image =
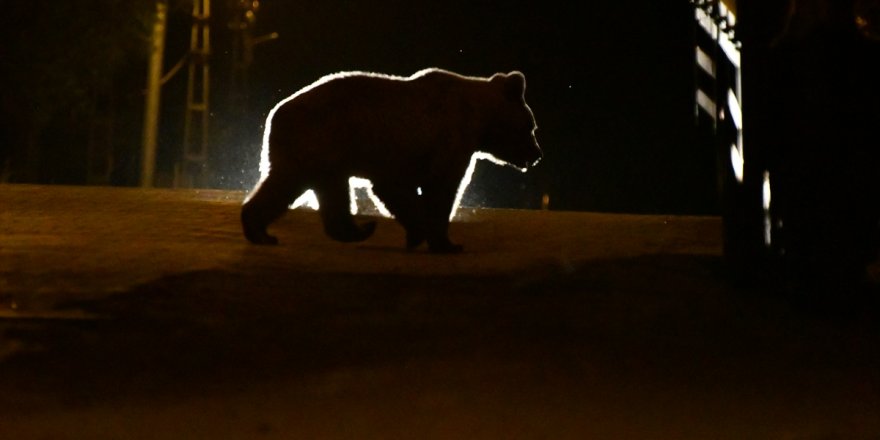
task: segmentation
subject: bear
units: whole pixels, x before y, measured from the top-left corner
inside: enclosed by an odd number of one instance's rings
[[[426,241],[431,253],[457,253],[463,246],[452,243],[448,236],[449,223],[462,181],[475,154],[524,172],[544,157],[535,135],[537,127],[533,113],[525,101],[526,78],[521,72],[497,73],[489,77],[472,77],[437,68],[428,68],[406,77],[364,72],[342,72],[326,76],[278,103],[268,115],[264,131],[261,169],[262,177],[244,202],[240,213],[245,238],[254,244],[278,244],[277,237],[268,234],[267,227],[282,215],[299,195],[310,189],[314,191],[320,205],[319,212],[325,234],[341,242],[358,242],[372,236],[376,221],[357,224],[350,209],[349,178],[353,176],[369,180],[376,195],[406,232],[406,248],[412,250]]]

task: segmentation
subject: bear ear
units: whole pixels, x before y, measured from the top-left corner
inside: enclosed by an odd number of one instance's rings
[[[506,98],[513,100],[519,100],[523,98],[525,89],[525,77],[520,71],[513,71],[507,74],[497,73],[490,78],[491,83],[499,85],[503,88],[503,93]]]

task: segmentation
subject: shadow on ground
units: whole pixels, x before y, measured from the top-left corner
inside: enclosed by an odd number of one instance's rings
[[[744,387],[757,390],[767,387],[795,392],[818,371],[829,381],[839,375],[858,379],[876,404],[880,364],[880,336],[875,325],[877,309],[862,309],[844,319],[799,306],[783,296],[731,288],[724,281],[719,257],[666,255],[593,262],[576,267],[536,269],[508,276],[415,276],[291,273],[281,280],[217,271],[200,271],[166,277],[101,300],[64,305],[93,314],[95,319],[68,321],[0,321],[6,339],[19,341],[21,350],[0,364],[0,404],[4,411],[38,411],[53,406],[76,407],[228,393],[279,380],[301,380],[335,370],[401,366],[413,361],[441,364],[449,359],[486,359],[529,364],[575,378],[583,373],[585,362],[613,381],[636,377],[640,383],[663,384],[671,389]]]

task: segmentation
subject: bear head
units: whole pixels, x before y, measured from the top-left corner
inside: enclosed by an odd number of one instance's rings
[[[499,73],[492,76],[487,83],[490,88],[491,98],[485,122],[484,131],[480,140],[480,148],[506,164],[524,171],[542,159],[543,154],[534,134],[537,128],[533,113],[525,101],[525,76],[516,70],[507,74]]]

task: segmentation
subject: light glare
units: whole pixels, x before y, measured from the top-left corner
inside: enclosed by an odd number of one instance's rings
[[[489,153],[478,151],[472,155],[469,165],[460,183],[449,218],[451,220],[455,217],[460,206],[461,201],[465,191],[470,183],[478,160],[486,160],[501,166],[510,166],[524,173],[527,169],[514,166],[511,164],[500,159]]]
[[[703,10],[699,8],[695,8],[696,19],[699,25],[710,35],[717,38],[719,46],[734,66],[737,68],[741,68],[741,55],[736,43],[732,41],[729,35],[725,32],[721,32],[713,19]],[[735,23],[736,19],[734,14],[725,8],[727,18],[730,23]]]
[[[771,190],[770,175],[769,171],[764,171],[763,175],[762,196],[762,202],[764,213],[764,244],[769,247],[772,243],[772,220],[770,212],[771,200]]]
[[[744,161],[742,153],[738,147],[734,144],[731,144],[730,149],[730,156],[731,164],[736,180],[740,183],[742,183],[744,178]]]
[[[459,185],[449,217],[450,221],[457,215],[464,193],[471,182],[478,160],[486,160],[497,165],[512,167],[522,172],[527,172],[526,168],[517,167],[496,157],[489,153],[478,151],[472,155],[465,173]],[[393,216],[384,204],[372,190],[372,182],[368,179],[354,176],[349,178],[350,212],[355,216],[359,211],[357,200],[357,189],[364,189],[368,198],[382,216],[392,218]],[[290,210],[303,207],[315,210],[320,210],[320,204],[314,191],[310,189],[301,194],[290,206]],[[261,182],[268,174],[268,159],[264,149],[265,162],[261,162]],[[420,197],[422,194],[422,188],[417,186],[416,191]]]
[[[353,75],[364,74],[364,72],[342,72],[325,76],[314,83],[300,90],[277,103],[267,115],[263,135],[259,169],[260,173],[259,184],[254,188],[259,188],[260,184],[266,179],[271,168],[269,153],[270,137],[273,119],[276,113],[283,105],[318,86],[335,79]],[[528,169],[513,165],[496,157],[489,153],[478,151],[472,155],[466,171],[459,185],[449,217],[451,221],[456,215],[464,193],[471,181],[477,160],[487,160],[497,165],[512,167],[524,173]],[[358,208],[356,196],[356,189],[363,188],[381,216],[393,217],[381,201],[372,190],[372,182],[368,179],[352,176],[349,180],[350,210],[353,215],[358,214]],[[305,207],[315,210],[320,209],[320,204],[314,191],[310,188],[301,195],[290,205],[290,209]],[[374,77],[394,79],[400,79],[400,77],[376,73],[366,73]],[[431,72],[433,69],[425,69],[410,76],[410,80]],[[245,204],[255,192],[252,191],[245,199]],[[422,188],[418,186],[417,193],[422,196]],[[537,164],[536,160],[531,166]]]
[[[738,130],[742,130],[743,126],[743,121],[742,110],[740,105],[739,100],[736,94],[733,90],[728,89],[728,106],[729,112],[735,126]]]

